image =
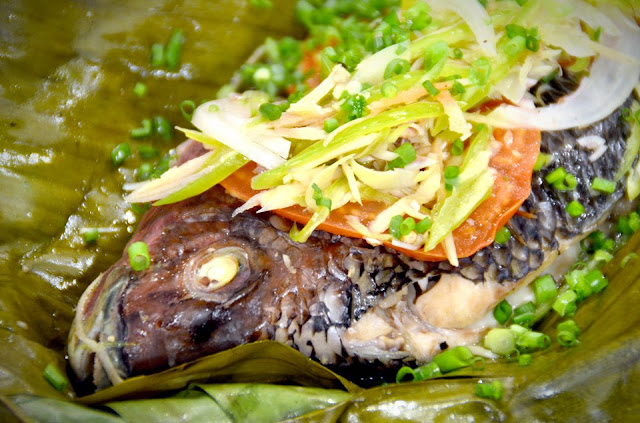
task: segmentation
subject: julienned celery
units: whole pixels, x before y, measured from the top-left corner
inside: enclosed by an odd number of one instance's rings
[[[407,123],[435,117],[443,113],[443,108],[439,103],[419,102],[383,112],[377,115],[363,118],[348,126],[336,129],[336,134],[326,147],[322,141],[316,143],[306,149],[283,164],[275,168],[254,177],[252,181],[252,188],[258,190],[271,188],[280,184],[292,168],[311,168],[336,158],[343,154],[366,147],[373,140],[362,137],[393,127]]]
[[[490,195],[493,187],[494,179],[493,173],[487,168],[478,178],[467,180],[454,189],[452,195],[445,200],[434,219],[428,240],[423,250],[428,251],[432,249],[442,241],[445,237],[466,220],[471,213]]]
[[[199,132],[185,129],[181,129],[188,137],[204,144],[215,146],[215,152],[203,165],[202,169],[210,168],[209,172],[179,190],[156,202],[152,205],[156,206],[174,203],[199,194],[207,190],[220,182],[249,162],[249,160],[239,153],[207,136]]]
[[[492,171],[488,169],[489,131],[487,127],[482,127],[471,143],[461,167],[459,178],[460,183],[453,191],[435,210],[433,222],[425,247],[425,251],[431,250],[464,221],[490,194],[493,188],[494,178]]]

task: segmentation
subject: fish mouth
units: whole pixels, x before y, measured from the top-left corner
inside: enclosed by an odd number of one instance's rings
[[[77,377],[80,384],[100,389],[120,383],[127,377],[128,371],[123,356],[123,344],[119,341],[122,337],[122,325],[118,308],[119,300],[128,286],[129,274],[125,269],[117,267],[105,274],[101,274],[93,281],[80,298],[75,317],[70,330],[68,345],[68,352],[69,362]]]

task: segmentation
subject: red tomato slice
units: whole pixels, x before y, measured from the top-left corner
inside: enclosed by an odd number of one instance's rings
[[[532,173],[539,151],[541,135],[539,131],[531,130],[514,130],[510,131],[496,130],[493,135],[502,145],[499,151],[491,158],[489,166],[496,170],[497,174],[492,193],[453,233],[458,258],[468,257],[493,242],[497,231],[506,224],[530,194]],[[332,211],[328,219],[320,225],[319,229],[335,234],[359,238],[363,237],[346,222],[345,215],[356,215],[364,225],[368,225],[380,212],[388,207],[383,203],[371,201],[364,201],[362,206],[356,203],[349,203],[341,208]],[[251,179],[254,175],[255,163],[250,163],[220,183],[230,194],[244,201],[258,193],[250,188]],[[384,244],[417,259],[425,261],[443,261],[447,259],[444,248],[440,245],[429,251],[402,249],[386,243]],[[313,214],[300,206],[295,206],[273,212],[301,224],[306,224]]]

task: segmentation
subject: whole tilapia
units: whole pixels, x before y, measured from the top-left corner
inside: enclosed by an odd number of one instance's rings
[[[505,246],[496,243],[461,261],[457,269],[446,263],[420,262],[383,247],[372,247],[364,242],[318,231],[303,245],[289,240],[289,223],[276,215],[244,213],[231,217],[239,203],[218,188],[179,203],[151,209],[145,216],[131,242],[146,241],[153,260],[151,267],[142,273],[131,270],[126,255],[88,287],[80,301],[70,336],[68,350],[70,363],[80,381],[102,388],[135,375],[153,372],[252,341],[271,339],[286,343],[324,364],[345,365],[366,362],[389,364],[409,361],[424,362],[449,346],[476,343],[488,329],[479,322],[514,289],[533,280],[559,254],[607,219],[614,205],[623,198],[623,182],[612,195],[599,194],[589,188],[594,176],[613,180],[624,154],[629,127],[618,111],[605,120],[587,128],[543,134],[541,150],[552,156],[551,165],[533,175],[532,194],[508,224],[513,235]],[[545,174],[561,166],[577,177],[578,188],[569,192],[552,189],[545,181]],[[592,162],[589,157],[592,153],[576,141],[589,134],[606,138],[606,153]],[[570,217],[564,207],[574,199],[584,205],[585,213],[579,218]]]

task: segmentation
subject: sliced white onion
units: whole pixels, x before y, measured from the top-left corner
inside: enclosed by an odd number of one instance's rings
[[[392,245],[401,248],[414,251],[418,250],[419,247],[415,245],[397,240],[398,239],[393,239],[391,242]]]
[[[532,128],[542,130],[559,130],[589,125],[607,117],[627,99],[640,77],[640,65],[636,63],[622,63],[600,55],[594,62],[589,76],[584,78],[575,92],[563,98],[560,103],[532,110],[508,105],[502,105],[488,115],[485,121],[501,128]],[[620,30],[620,34],[617,38],[603,33],[602,37],[604,44],[625,54],[640,59],[640,29],[628,27],[626,18],[616,9],[610,12],[610,17]]]
[[[454,12],[462,18],[474,34],[481,50],[485,55],[496,56],[496,37],[490,17],[487,11],[478,1],[462,0],[430,0],[426,2],[436,10],[449,10]]]
[[[605,139],[600,136],[596,135],[589,135],[581,137],[576,142],[581,146],[587,149],[592,151],[592,153],[589,157],[589,161],[593,162],[597,160],[606,152],[607,148]]]
[[[226,145],[253,161],[268,169],[272,169],[284,163],[285,159],[265,146],[252,140],[248,134],[245,125],[246,121],[246,114],[242,113],[244,116],[234,113],[230,113],[226,110],[227,104],[217,101],[213,101],[202,104],[194,112],[192,120],[192,124],[199,129],[205,134]],[[209,110],[212,104],[218,106],[220,110]],[[237,108],[239,107],[236,103],[233,107]]]

